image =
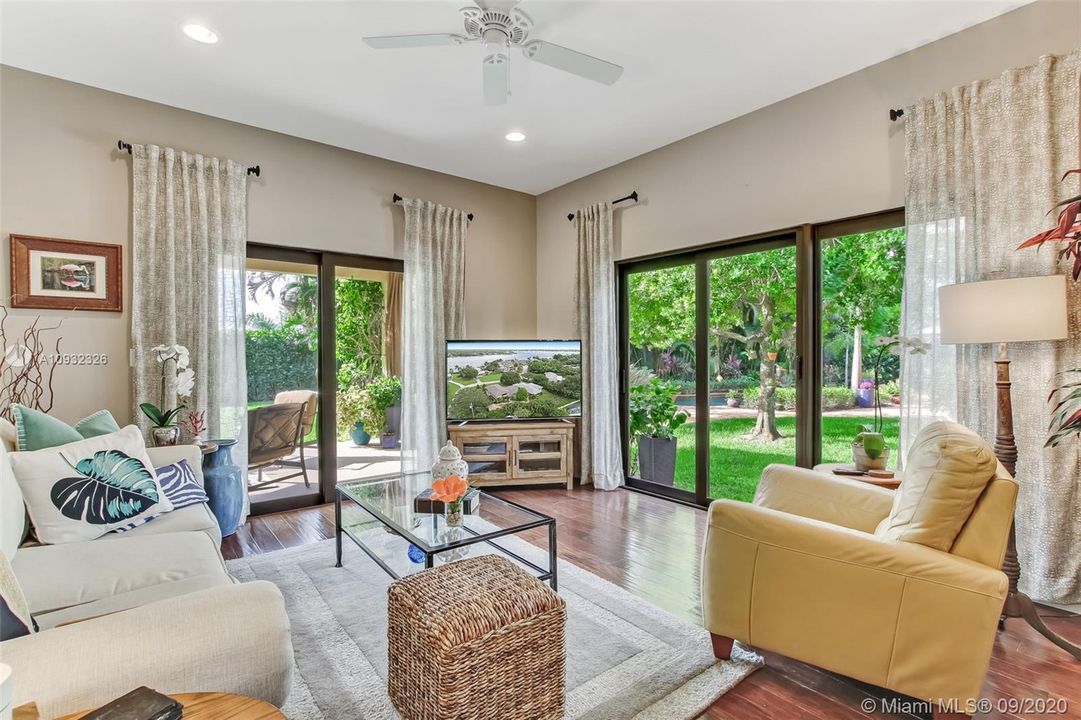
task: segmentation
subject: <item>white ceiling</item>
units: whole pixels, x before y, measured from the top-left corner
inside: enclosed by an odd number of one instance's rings
[[[359,40],[364,35],[463,32],[457,1],[374,2],[0,2],[0,62],[150,100],[534,194],[542,192],[948,35],[1024,4],[1024,0],[789,2],[648,2],[524,0],[520,5],[534,20],[533,35],[625,66],[624,76],[612,87],[604,86],[529,61],[512,49],[512,98],[506,106],[486,107],[481,99],[481,48],[477,45],[374,51]],[[211,46],[191,42],[178,28],[188,21],[199,21],[219,33],[222,42]],[[511,145],[502,136],[512,128],[527,132],[527,141]]]

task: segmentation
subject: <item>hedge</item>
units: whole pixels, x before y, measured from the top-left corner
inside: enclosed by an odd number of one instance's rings
[[[855,406],[855,395],[850,389],[844,386],[827,386],[822,388],[822,410],[835,410],[851,408]],[[775,398],[777,409],[796,411],[796,389],[789,387],[778,387],[775,391]],[[744,390],[744,407],[753,407],[757,404],[760,390],[759,386]]]
[[[246,359],[249,402],[269,402],[280,390],[313,389],[317,387],[317,352],[309,346],[309,337],[297,327],[248,329],[246,333]]]

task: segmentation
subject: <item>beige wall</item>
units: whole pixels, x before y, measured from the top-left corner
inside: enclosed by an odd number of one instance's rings
[[[479,337],[532,337],[535,332],[535,197],[384,160],[3,66],[0,70],[0,233],[3,237],[0,297],[9,297],[9,233],[122,243],[128,267],[131,259],[130,157],[115,150],[117,140],[154,143],[261,164],[262,177],[249,180],[249,240],[253,242],[401,258],[402,211],[389,205],[392,193],[421,197],[474,212],[468,243],[466,317],[469,334]],[[63,352],[108,353],[106,368],[66,367],[57,369],[57,415],[70,420],[105,406],[122,420],[130,416],[129,347],[131,272],[126,273],[124,314],[88,312],[70,314],[63,322]],[[9,327],[22,328],[36,311],[14,311]]]
[[[618,198],[637,188],[643,199],[638,206],[616,212],[619,258],[629,258],[788,227],[806,222],[821,222],[899,207],[904,204],[904,122],[890,123],[887,110],[953,86],[996,75],[1006,68],[1033,63],[1041,54],[1061,54],[1079,45],[1080,2],[1039,2],[577,181],[537,197],[537,330],[540,336],[567,337],[573,332],[574,232],[566,213],[586,204]]]

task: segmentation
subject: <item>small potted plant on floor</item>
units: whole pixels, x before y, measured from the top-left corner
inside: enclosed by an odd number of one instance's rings
[[[364,391],[367,397],[366,410],[362,417],[368,430],[374,432],[377,427],[381,432],[381,446],[389,450],[399,447],[402,387],[398,377],[380,377],[368,384]]]
[[[670,486],[674,484],[674,478],[677,443],[675,431],[687,421],[688,415],[677,406],[673,399],[678,389],[674,386],[653,377],[649,382],[632,388],[630,399],[630,434],[637,439],[639,472],[643,480]]]
[[[364,416],[366,405],[366,398],[364,390],[356,384],[352,384],[338,395],[338,431],[339,441],[350,437],[356,446],[365,446],[370,442],[371,436],[366,430],[366,422]]]

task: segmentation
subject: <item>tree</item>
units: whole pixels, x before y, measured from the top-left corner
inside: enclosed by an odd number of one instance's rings
[[[478,386],[470,386],[458,390],[450,400],[448,411],[449,416],[456,419],[482,419],[491,416],[488,407],[490,400],[485,390]]]
[[[795,250],[792,246],[767,251],[747,253],[715,259],[710,264],[710,320],[711,332],[719,349],[724,340],[730,340],[742,346],[747,357],[758,361],[759,387],[756,423],[748,436],[753,439],[771,442],[781,437],[776,424],[776,390],[778,386],[781,355],[789,362],[794,354],[795,322]]]
[[[282,322],[284,326],[301,326],[308,334],[311,348],[316,348],[318,328],[318,281],[316,276],[274,272],[247,272],[246,282],[249,298],[256,300],[260,292],[279,302],[282,309]]]
[[[500,384],[504,386],[510,386],[520,382],[521,378],[519,374],[514,372],[503,372],[500,376]]]
[[[476,379],[479,374],[477,368],[467,365],[460,368],[457,372],[460,377],[464,379],[471,380]]]
[[[874,337],[898,334],[905,253],[905,232],[903,227],[826,239],[822,245],[823,338],[828,339],[840,334],[851,335],[852,357],[848,381],[854,392],[863,376],[864,334]]]
[[[529,395],[527,391],[524,387],[518,387],[517,391],[515,395],[515,400],[519,402],[525,402],[529,400]]]
[[[381,282],[352,278],[335,279],[335,330],[337,371],[339,387],[346,387],[353,384],[365,385],[383,374],[384,287]]]

